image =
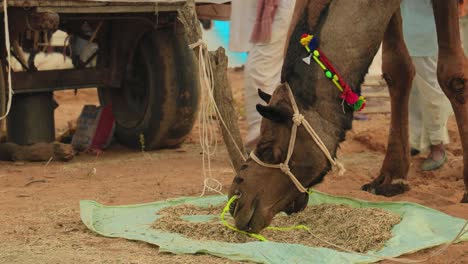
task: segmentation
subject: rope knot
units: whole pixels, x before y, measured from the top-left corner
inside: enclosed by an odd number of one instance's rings
[[[338,176],[343,176],[346,171],[346,169],[345,169],[343,164],[337,160],[335,159],[334,169],[335,168],[337,170]]]
[[[304,121],[305,119],[303,115],[299,113],[295,113],[292,118],[293,122],[296,126],[300,126]]]
[[[291,173],[290,169],[288,165],[283,163],[280,163],[279,166],[280,170],[284,173],[287,174]]]
[[[198,41],[189,45],[189,48],[194,49],[196,47],[202,46],[200,47],[204,48],[207,48],[207,43],[201,39],[198,40]]]

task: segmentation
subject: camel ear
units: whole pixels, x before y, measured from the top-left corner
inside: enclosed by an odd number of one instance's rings
[[[256,106],[257,111],[259,112],[261,116],[269,120],[280,123],[287,122],[285,121],[291,120],[292,116],[292,114],[286,109],[280,107],[274,106],[266,106],[258,104]]]
[[[269,103],[270,99],[271,99],[271,95],[262,91],[261,89],[258,89],[258,94],[261,99],[267,103]]]

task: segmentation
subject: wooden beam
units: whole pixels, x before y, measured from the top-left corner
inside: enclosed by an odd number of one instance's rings
[[[196,7],[196,11],[198,18],[203,19],[223,20],[226,21],[230,20],[231,6],[230,4],[210,4],[208,5],[197,5]]]
[[[75,13],[146,13],[150,12],[152,13],[172,11],[176,11],[182,8],[186,3],[186,1],[180,0],[171,1],[157,0],[119,1],[96,1],[70,0],[66,1],[56,0],[9,0],[8,3],[10,7],[23,7],[36,8],[37,12]],[[1,2],[0,7],[4,6]],[[2,8],[0,12],[4,12]]]
[[[12,83],[15,94],[25,93],[40,92],[71,89],[85,88],[101,86],[107,86],[110,82],[110,69],[104,68],[87,68],[85,69],[76,69],[54,70],[31,72],[16,72],[12,73]]]
[[[8,5],[11,7],[36,8],[37,12],[75,13],[151,13],[175,11],[179,10],[188,3],[193,3],[192,1],[182,0],[8,0]],[[225,4],[231,1],[227,0],[195,0],[196,5],[215,4]],[[0,2],[0,7],[3,7],[3,2]],[[0,13],[4,11],[0,8]]]
[[[141,5],[119,5],[97,6],[83,6],[77,7],[73,6],[63,7],[37,7],[37,12],[43,12],[66,13],[72,13],[76,14],[81,13],[85,14],[98,13],[152,13],[178,11],[183,5],[153,5],[143,4]]]

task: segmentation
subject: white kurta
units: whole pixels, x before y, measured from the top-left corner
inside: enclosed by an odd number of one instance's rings
[[[437,36],[431,0],[403,0],[401,6],[401,10],[403,18],[403,26],[404,38],[416,69],[416,75],[413,81],[409,104],[409,119],[410,141],[410,146],[422,151],[426,150],[432,145],[445,144],[449,142],[448,132],[446,125],[449,117],[453,111],[450,103],[439,85],[437,78],[437,55],[438,51],[437,42]]]
[[[231,5],[231,16],[229,50],[236,52],[247,52],[251,49],[252,45],[250,41],[250,37],[252,32],[256,17],[256,6],[257,0],[232,0]]]
[[[431,145],[445,144],[449,143],[449,137],[446,125],[448,119],[452,113],[452,108],[450,102],[440,87],[436,78],[437,61],[435,57],[413,57],[413,63],[416,68],[416,74],[413,81],[413,85],[410,96],[409,104],[409,117],[410,143],[411,147],[424,151]]]
[[[403,30],[406,44],[408,48],[409,52],[412,57],[431,56],[436,56],[438,52],[436,28],[431,0],[403,0],[401,4],[401,12],[403,19]]]
[[[466,15],[466,16],[460,19],[460,24],[461,36],[465,54],[468,58],[468,15]]]
[[[253,45],[249,53],[245,69],[245,91],[246,113],[248,128],[248,132],[246,141],[248,145],[259,136],[260,130],[261,116],[256,110],[256,104],[264,103],[259,97],[257,91],[259,88],[266,92],[271,94],[280,82],[281,73],[283,62],[285,44],[289,27],[294,9],[295,0],[281,0],[274,18],[272,34],[270,42],[266,43],[258,44]]]

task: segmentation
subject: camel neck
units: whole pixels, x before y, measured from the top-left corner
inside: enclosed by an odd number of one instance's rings
[[[369,67],[382,41],[384,33],[392,15],[399,8],[399,1],[368,1],[360,0],[352,1],[336,0],[324,9],[316,25],[309,26],[307,12],[304,12],[292,31],[287,50],[282,75],[282,81],[289,83],[297,101],[309,122],[318,130],[318,134],[324,141],[330,151],[334,156],[339,143],[344,139],[346,130],[351,129],[353,112],[351,108],[343,108],[339,90],[330,81],[324,74],[322,68],[313,63],[307,64],[302,60],[309,55],[300,42],[301,36],[305,34],[311,34],[317,37],[319,41],[318,46],[325,54],[344,80],[356,93],[360,94],[360,88]],[[298,164],[295,168],[298,178],[303,179],[303,183],[312,184],[329,170],[329,163],[319,155],[313,152],[297,153],[313,163]],[[302,169],[304,164],[321,164],[314,167],[315,175],[310,183],[310,169]],[[305,160],[299,158],[295,160]]]

